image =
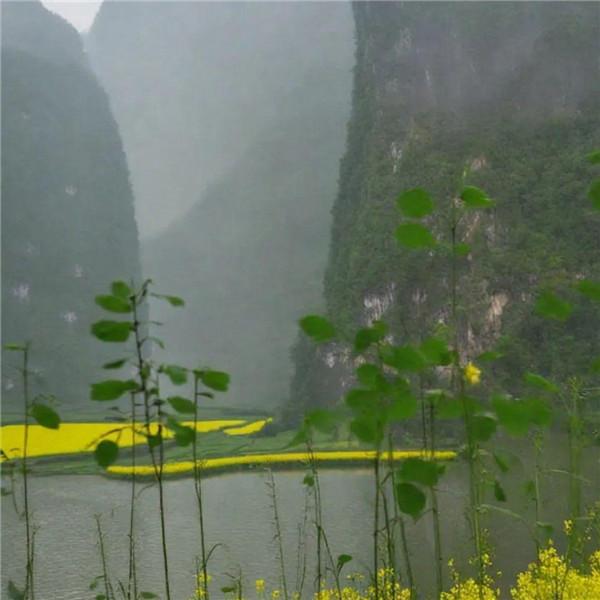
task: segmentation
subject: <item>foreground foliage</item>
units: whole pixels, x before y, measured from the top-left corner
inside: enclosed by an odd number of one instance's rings
[[[559,554],[551,542],[546,548],[541,551],[536,562],[531,563],[525,571],[517,575],[515,584],[510,590],[511,600],[597,600],[600,596],[600,549],[591,555],[587,564],[582,568],[576,568],[570,564],[568,557]],[[313,595],[313,600],[411,600],[411,591],[396,581],[396,575],[389,569],[380,569],[378,573],[378,593],[373,585],[364,585],[365,577],[358,573],[350,574],[346,578],[349,582],[339,589],[327,588]],[[498,600],[500,593],[491,579],[480,586],[473,578],[461,579],[458,573],[454,572],[454,580],[451,588],[441,593],[438,600]],[[277,588],[269,589],[264,580],[258,579],[255,583],[255,590],[249,595],[241,595],[237,589],[221,591],[225,596],[238,599],[277,600],[282,598],[282,591]],[[203,600],[205,596],[203,587],[200,585],[190,600]],[[300,595],[292,594],[290,600],[300,600]],[[454,562],[450,561],[451,569]]]

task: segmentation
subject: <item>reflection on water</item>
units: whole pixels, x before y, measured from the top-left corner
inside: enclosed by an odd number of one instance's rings
[[[101,573],[93,514],[101,514],[112,577],[126,579],[130,483],[93,476],[31,477],[31,497],[37,531],[35,539],[36,555],[37,597],[41,600],[77,600],[95,597],[89,589],[90,581]],[[241,572],[252,588],[254,579],[262,577],[276,586],[279,574],[271,505],[264,472],[249,472],[212,477],[204,483],[208,546],[218,543],[209,567],[216,590],[230,582],[226,574],[237,575]],[[334,557],[345,552],[355,557],[344,572],[370,569],[372,542],[373,479],[369,468],[347,470],[324,470],[321,477],[325,529]],[[197,511],[191,478],[166,482],[167,521],[173,596],[178,600],[186,600],[193,591],[196,556],[200,554]],[[291,589],[302,571],[299,548],[305,504],[305,489],[302,471],[275,473],[279,516],[281,521],[288,585]],[[136,508],[137,552],[140,589],[154,591],[162,596],[160,530],[156,515],[157,489],[139,487],[139,502]],[[445,554],[463,561],[471,551],[465,519],[466,473],[460,463],[449,465],[440,494]],[[492,533],[497,550],[495,565],[509,581],[517,568],[522,570],[533,557],[534,547],[527,531],[519,522],[502,515],[490,517]],[[5,498],[2,504],[2,585],[5,592],[8,580],[24,581],[24,525],[17,517],[11,502]],[[433,585],[431,526],[427,517],[408,525],[415,570],[422,589]],[[558,527],[567,510],[567,487],[565,477],[553,476],[545,481],[544,520],[553,520]],[[514,481],[505,482],[511,509],[521,511],[531,510],[522,489],[527,476],[523,466],[513,470]],[[314,579],[314,540],[309,521],[309,536],[306,541],[307,571],[304,597],[310,597]],[[600,489],[596,457],[591,456],[587,471],[594,478],[591,492],[597,496]]]

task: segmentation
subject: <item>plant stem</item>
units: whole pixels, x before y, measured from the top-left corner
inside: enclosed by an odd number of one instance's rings
[[[312,442],[309,437],[306,442],[313,479],[314,498],[315,506],[315,524],[317,535],[317,592],[319,598],[322,590],[322,535],[323,531],[322,526],[322,511],[321,502],[320,485],[317,466],[312,446]]]
[[[135,546],[134,527],[135,505],[136,479],[135,471],[136,465],[135,435],[136,421],[135,398],[135,393],[131,393],[131,424],[132,446],[132,458],[131,462],[132,472],[131,488],[130,509],[129,538],[129,561],[128,584],[127,595],[128,599],[132,599],[132,587],[133,589],[133,599],[137,600],[137,579],[135,559]]]
[[[205,598],[209,599],[206,550],[203,508],[202,485],[200,470],[197,451],[197,434],[198,412],[198,377],[194,375],[194,434],[192,444],[192,448],[194,468],[194,476],[195,490],[198,504],[201,545],[202,563],[203,587]]]
[[[169,577],[168,558],[166,534],[166,527],[163,478],[164,452],[164,443],[162,433],[162,424],[159,423],[158,427],[159,437],[159,466],[158,473],[159,495],[159,503],[161,528],[162,548],[165,577],[165,590],[167,600],[171,599],[170,592]]]
[[[23,451],[22,462],[23,489],[24,495],[24,512],[26,528],[26,582],[24,596],[34,600],[34,585],[33,562],[32,535],[29,504],[28,475],[27,459],[29,428],[29,379],[28,375],[29,353],[29,345],[25,344],[23,351],[23,387],[24,409]]]
[[[443,557],[441,537],[441,529],[439,507],[437,493],[435,486],[431,486],[430,491],[432,507],[432,519],[434,534],[435,568],[436,576],[437,597],[441,597],[444,585],[443,578]],[[434,461],[436,446],[435,411],[433,402],[430,398],[429,404],[430,442],[429,452],[431,461]]]
[[[105,591],[105,595],[107,600],[111,600],[113,596],[109,579],[106,558],[103,540],[103,536],[100,521],[100,515],[94,515],[95,520],[96,520],[99,544],[102,568],[102,576],[104,581]]]
[[[277,504],[276,487],[272,470],[268,469],[269,478],[267,485],[271,493],[272,504],[275,529],[275,536],[278,544],[279,564],[280,562],[282,584],[285,600],[289,599],[285,569],[285,564],[280,522]]]
[[[159,504],[165,583],[166,600],[171,600],[169,577],[164,503],[163,482],[162,476],[163,468],[164,447],[162,435],[162,424],[158,422],[159,454],[159,464],[157,464],[151,430],[150,399],[151,393],[148,387],[149,365],[144,359],[142,353],[142,342],[140,334],[140,324],[138,316],[138,301],[142,301],[146,297],[147,288],[143,287],[139,299],[136,295],[131,300],[133,313],[133,327],[140,380],[144,402],[145,418],[145,424],[148,446],[155,477],[159,490]],[[156,387],[158,390],[158,381]]]
[[[378,566],[379,562],[378,551],[379,510],[379,496],[380,492],[379,473],[380,464],[379,455],[379,448],[376,448],[374,463],[374,484],[375,492],[374,503],[375,501],[374,512],[373,539],[373,580],[375,592],[375,599],[379,598]]]
[[[330,563],[332,572],[333,573],[338,597],[341,599],[342,597],[342,593],[338,569],[333,557],[327,537],[323,529],[323,539],[324,543]]]
[[[394,504],[395,522],[399,522],[403,555],[404,553],[406,574],[410,591],[410,599],[414,598],[416,593],[408,543],[404,519],[397,511],[397,498],[395,472],[393,465],[393,443],[391,431],[388,431],[388,466],[391,476]]]
[[[483,586],[485,579],[485,567],[483,559],[483,545],[479,509],[480,511],[478,454],[478,447],[473,437],[470,414],[464,392],[464,383],[460,370],[460,360],[457,305],[457,265],[456,256],[458,220],[457,216],[456,201],[452,197],[451,204],[451,312],[453,334],[453,348],[455,355],[451,372],[451,388],[454,393],[458,392],[463,404],[463,416],[467,446],[469,473],[470,520],[473,534],[478,570],[478,584],[480,600],[483,600]],[[467,172],[464,171],[461,184],[465,183]]]
[[[540,482],[541,464],[542,446],[543,438],[541,432],[537,432],[534,439],[535,457],[534,493],[534,504],[535,516],[534,533],[535,531],[535,527],[540,521]],[[535,536],[536,556],[539,561],[540,547],[539,540],[537,534]]]
[[[571,405],[569,419],[569,500],[570,518],[572,522],[572,530],[571,537],[574,542],[573,549],[577,555],[582,556],[580,522],[582,514],[582,467],[581,463],[583,427],[582,428],[581,391],[580,382],[574,378],[571,382]]]

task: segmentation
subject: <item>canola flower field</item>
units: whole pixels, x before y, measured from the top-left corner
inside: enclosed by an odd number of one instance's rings
[[[62,423],[58,429],[51,429],[36,425],[29,425],[27,451],[28,457],[38,457],[76,454],[93,452],[98,442],[104,439],[116,442],[123,448],[147,443],[144,433],[139,427],[135,432],[129,423],[91,422],[81,422],[79,423]],[[249,422],[243,419],[211,420],[198,421],[196,429],[199,433],[206,433],[220,431],[229,436],[247,435],[259,432],[272,419],[268,418]],[[14,459],[22,456],[24,424],[1,426],[0,431],[0,446],[2,450],[1,460]],[[172,437],[172,432],[164,428],[163,435],[167,438]],[[193,420],[182,424],[190,427],[194,425]]]
[[[525,571],[518,574],[515,583],[510,590],[510,600],[600,600],[600,551],[593,552],[584,568],[574,568],[566,557],[561,555],[550,541],[548,547],[540,550],[537,561],[530,564]],[[365,586],[366,576],[360,573],[352,573],[345,576],[346,581],[338,588],[326,588],[313,596],[313,600],[410,600],[412,595],[410,590],[398,582],[393,570],[385,568],[377,571],[378,587],[377,594],[372,584]],[[481,586],[473,578],[461,579],[454,568],[454,564],[451,559],[448,564],[452,573],[452,584],[449,590],[442,593],[438,600],[499,600],[502,596],[490,577]],[[270,589],[263,578],[255,581],[255,595],[242,595],[243,600],[283,600],[284,596],[281,590],[277,588]],[[196,592],[188,600],[205,600],[202,574],[199,574]],[[290,596],[290,600],[301,600],[297,592]],[[227,597],[239,598],[236,591]],[[487,567],[491,568],[492,564],[487,556]],[[208,582],[213,578],[209,574]]]
[[[250,454],[224,457],[210,458],[199,461],[199,466],[204,470],[214,470],[232,467],[269,465],[271,466],[298,463],[306,463],[311,460],[311,455],[307,452],[282,452],[278,453]],[[316,451],[312,453],[312,458],[319,463],[365,462],[374,460],[376,452],[367,450],[339,450],[337,451]],[[128,476],[133,474],[141,476],[150,476],[154,474],[153,465],[139,465],[135,467],[124,465],[113,465],[107,468],[107,472],[114,475]],[[194,471],[194,461],[165,462],[163,473],[167,475],[186,474]],[[396,461],[419,457],[431,458],[431,454],[417,450],[394,450],[392,459]],[[457,456],[455,451],[436,451],[433,458],[440,460],[452,460]]]

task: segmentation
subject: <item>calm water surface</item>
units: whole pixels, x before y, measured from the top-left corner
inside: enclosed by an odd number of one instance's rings
[[[96,476],[75,476],[31,477],[31,501],[37,532],[35,537],[37,600],[82,600],[96,597],[88,585],[101,571],[94,514],[101,516],[112,579],[126,579],[130,483]],[[230,583],[227,574],[242,574],[252,589],[255,578],[263,578],[277,586],[280,580],[280,570],[274,534],[272,502],[268,490],[266,473],[258,471],[223,475],[207,479],[204,484],[208,546],[219,543],[210,564],[214,590]],[[369,570],[372,552],[373,476],[368,468],[342,470],[323,470],[321,477],[325,529],[334,557],[344,552],[354,557],[345,572]],[[166,482],[167,527],[173,599],[187,600],[193,592],[195,561],[200,552],[196,503],[191,478]],[[314,581],[314,536],[308,521],[308,535],[302,548],[305,496],[302,471],[275,472],[277,504],[282,530],[288,588],[294,590],[302,572],[302,556],[308,556],[303,598],[310,597]],[[139,486],[139,499],[136,511],[138,577],[141,590],[154,591],[162,597],[162,560],[156,488]],[[450,466],[440,491],[445,554],[463,561],[471,551],[465,516],[466,472],[457,462]],[[534,546],[523,526],[503,514],[489,518],[496,548],[496,565],[508,579],[532,559]],[[24,578],[24,523],[18,518],[10,501],[5,497],[2,506],[2,587],[4,593],[9,578],[21,583]],[[433,549],[430,519],[426,517],[415,523],[409,520],[408,527],[415,570],[423,590],[433,584],[432,560]],[[556,475],[545,482],[544,520],[555,520],[558,527],[567,509],[567,482]],[[508,507],[522,512],[530,510],[521,486],[527,477],[523,466],[513,470],[513,481],[504,481],[509,497]],[[592,478],[590,493],[598,495],[600,488],[597,457],[591,456],[587,470]],[[213,598],[224,597],[217,590]]]

